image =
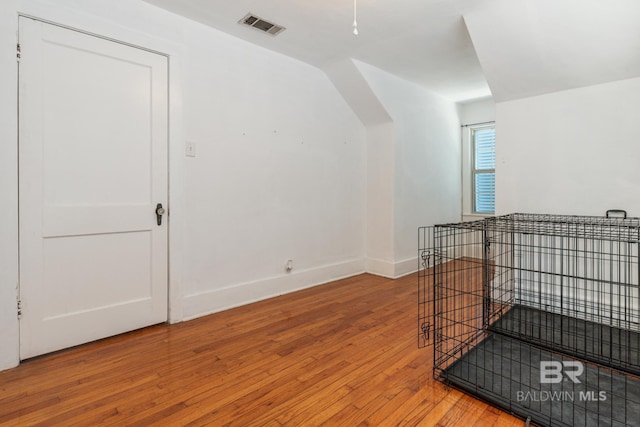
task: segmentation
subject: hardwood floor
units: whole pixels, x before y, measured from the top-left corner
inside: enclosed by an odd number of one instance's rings
[[[369,275],[361,275],[175,325],[159,325],[24,362],[18,368],[0,373],[0,425],[20,426],[43,425],[146,425],[329,426],[415,426],[523,426],[522,421],[433,380],[431,372],[433,348],[417,349],[417,276],[412,275],[395,281]]]

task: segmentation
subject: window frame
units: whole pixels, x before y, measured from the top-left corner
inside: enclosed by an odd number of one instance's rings
[[[477,212],[475,208],[475,184],[473,171],[475,168],[475,144],[472,133],[474,131],[488,128],[492,128],[496,129],[496,120],[488,120],[480,123],[469,123],[461,125],[461,179],[462,195],[461,193],[462,217],[462,221],[470,221],[495,216],[495,213],[487,213]]]
[[[470,160],[471,172],[470,170],[471,184],[470,188],[471,192],[471,200],[472,214],[477,215],[485,215],[490,216],[495,215],[495,186],[494,189],[494,207],[493,211],[479,211],[477,207],[476,186],[476,177],[479,175],[493,173],[495,181],[495,161],[494,163],[494,167],[489,169],[476,169],[476,141],[475,136],[478,131],[489,129],[493,129],[495,133],[495,122],[487,124],[469,126],[469,131],[470,147],[471,151]],[[495,152],[495,145],[494,147],[494,154]],[[494,144],[495,142],[495,136],[494,138]]]

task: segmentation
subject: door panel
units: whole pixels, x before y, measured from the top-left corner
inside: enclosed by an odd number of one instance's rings
[[[26,18],[20,18],[20,42],[21,46],[19,123],[20,129],[20,290],[23,312],[21,322],[21,358],[26,358],[157,323],[167,320],[167,217],[158,227],[155,212],[156,202],[167,206],[167,127],[168,121],[167,58],[148,51]]]
[[[139,254],[147,251],[151,244],[150,232],[143,231],[135,233],[122,233],[76,236],[61,238],[45,238],[43,247],[44,261],[44,281],[43,296],[46,302],[43,313],[45,319],[120,304],[122,295],[127,295],[129,301],[143,300],[151,294],[151,259],[140,259]],[[64,283],[64,290],[59,286]]]

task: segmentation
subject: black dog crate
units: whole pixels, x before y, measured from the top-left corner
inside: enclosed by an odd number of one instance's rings
[[[512,214],[474,222],[420,228],[419,317],[419,340],[421,346],[434,344],[434,377],[539,425],[560,426],[619,426],[640,425],[640,264],[639,260],[640,218],[622,218],[520,214]]]

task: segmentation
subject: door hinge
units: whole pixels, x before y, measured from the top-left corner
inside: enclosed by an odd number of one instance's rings
[[[17,50],[16,54],[17,62],[20,62],[21,56],[21,46],[18,42],[17,46]]]
[[[20,299],[18,299],[17,302],[17,315],[18,319],[21,319],[22,315],[22,304]]]

